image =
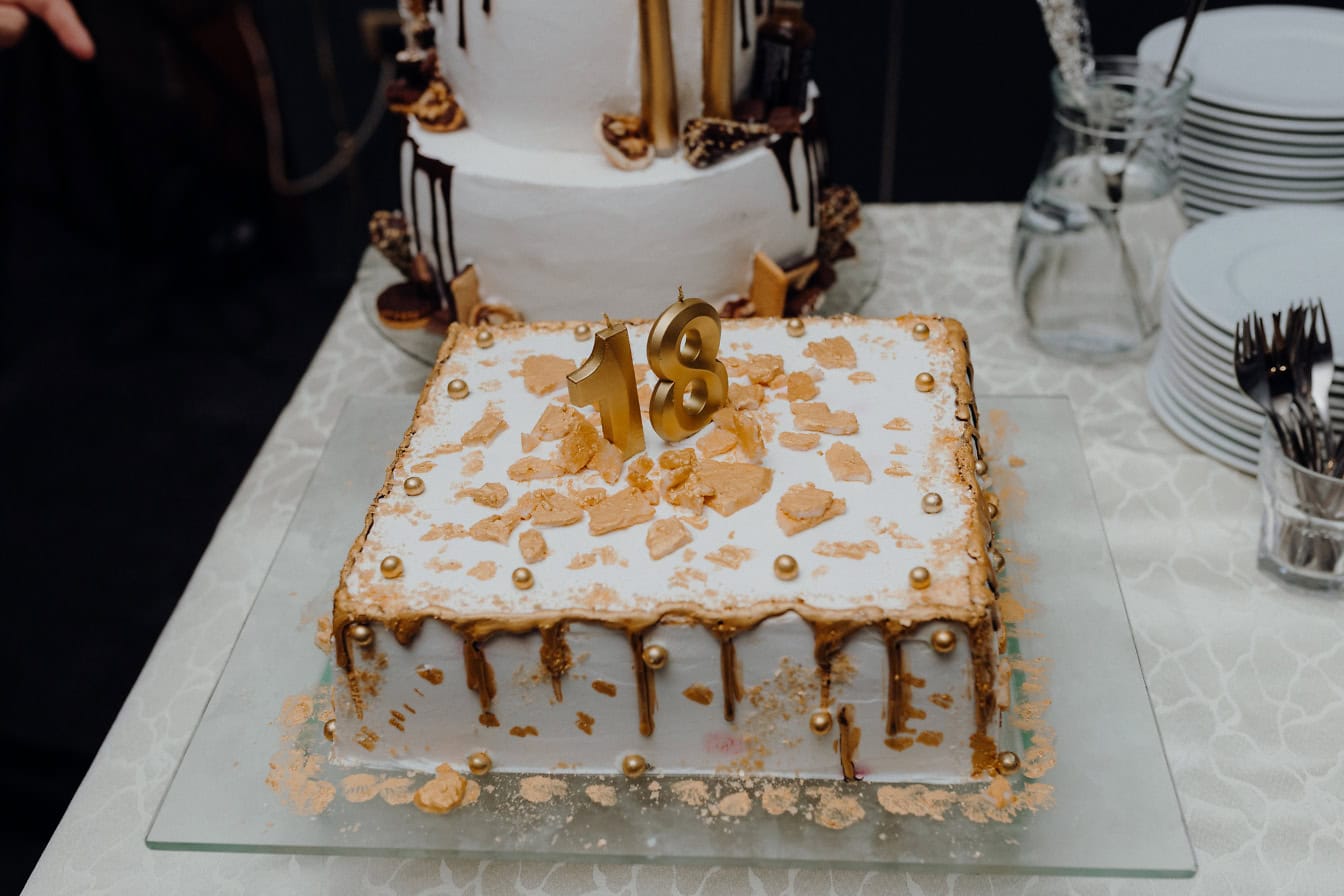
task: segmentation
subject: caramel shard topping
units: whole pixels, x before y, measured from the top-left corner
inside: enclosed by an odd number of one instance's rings
[[[522,453],[528,454],[537,448],[541,441],[537,436],[530,432],[520,433],[520,444]]]
[[[802,402],[809,401],[818,395],[819,390],[814,379],[806,373],[800,372],[795,372],[787,374],[786,385],[787,390],[786,397],[791,402]]]
[[[825,460],[834,478],[838,481],[850,481],[871,483],[872,478],[871,470],[859,452],[850,445],[837,441],[826,451]]]
[[[848,411],[832,411],[825,402],[793,402],[790,407],[794,415],[794,423],[797,428],[808,431],[829,433],[835,435],[850,435],[858,432],[858,421],[854,414]]]
[[[712,430],[697,441],[697,448],[705,458],[715,457],[730,452],[738,446],[738,439],[735,433],[720,426]]]
[[[590,508],[607,497],[607,492],[601,488],[595,487],[581,490],[573,495],[578,504],[585,509]]]
[[[868,553],[875,554],[880,553],[880,549],[876,541],[870,540],[865,540],[861,542],[821,542],[813,548],[813,553],[826,557],[843,558],[862,560]]]
[[[463,476],[473,476],[480,472],[484,466],[484,460],[482,452],[478,451],[474,451],[464,457],[462,463],[461,472]]]
[[[781,529],[790,536],[814,527],[845,512],[846,504],[845,499],[838,499],[830,492],[810,484],[804,485],[794,485],[788,489],[778,504],[776,518]]]
[[[570,405],[550,404],[543,412],[531,431],[531,435],[541,442],[557,441],[567,435],[580,423],[585,422],[582,414]]]
[[[769,139],[775,132],[767,124],[738,122],[730,119],[712,118],[692,118],[685,125],[682,137],[686,161],[694,167],[703,168],[714,164],[729,156]]]
[[[549,553],[548,546],[542,534],[534,529],[530,529],[520,534],[519,547],[524,561],[529,564],[535,564],[544,559]]]
[[[848,339],[842,336],[836,336],[809,343],[802,354],[813,359],[821,366],[828,369],[856,367],[857,361],[854,349]]]
[[[469,533],[472,538],[479,541],[492,541],[507,545],[512,532],[521,521],[519,517],[513,514],[494,515],[481,520],[470,528]]]
[[[659,457],[658,464],[661,469],[672,470],[681,467],[694,466],[697,461],[695,453],[692,449],[676,449],[665,452]]]
[[[648,475],[653,467],[653,460],[645,454],[631,463],[631,469],[626,478],[627,483],[641,492],[650,504],[657,505],[660,499],[656,485]]]
[[[420,541],[427,541],[445,540],[466,537],[468,533],[465,527],[456,523],[441,523],[433,526],[421,536]]]
[[[507,471],[509,478],[518,482],[525,482],[539,479],[556,478],[561,474],[561,469],[551,461],[534,457],[524,457],[512,464]]]
[[[599,438],[599,442],[595,451],[588,463],[588,467],[601,475],[602,479],[609,484],[614,484],[619,480],[624,461],[621,451],[612,444],[603,438]]]
[[[725,407],[715,413],[713,419],[722,428],[734,434],[738,444],[748,459],[757,463],[765,456],[766,448],[759,423],[750,414]]]
[[[482,561],[468,570],[467,575],[478,579],[484,581],[488,580],[496,575],[497,565],[491,561]]]
[[[436,767],[436,776],[424,784],[414,793],[413,802],[422,811],[432,814],[447,814],[462,805],[467,792],[469,781],[456,772],[449,764],[445,763]]]
[[[883,429],[898,431],[909,431],[911,428],[911,424],[906,418],[896,417],[884,425]]]
[[[468,489],[458,492],[458,497],[468,497],[479,505],[497,509],[503,506],[508,501],[508,489],[501,483],[489,482],[476,489]]]
[[[736,378],[745,376],[747,367],[746,362],[734,356],[721,354],[719,357],[720,362],[724,364],[730,378]]]
[[[856,385],[876,382],[877,378],[873,373],[866,371],[857,371],[850,374],[848,378],[850,382]]]
[[[483,415],[463,436],[461,441],[465,445],[477,444],[482,445],[489,445],[500,432],[507,428],[507,423],[502,413],[493,405],[487,408]]]
[[[577,501],[552,489],[541,489],[526,494],[519,502],[519,512],[524,514],[536,527],[561,527],[576,524],[583,519],[584,511]]]
[[[887,468],[883,471],[886,475],[898,478],[908,477],[912,475],[910,471],[905,465],[898,461],[892,461]]]
[[[785,431],[779,435],[779,442],[782,447],[793,450],[802,451],[812,450],[818,446],[820,439],[819,434],[812,432],[802,433]]]
[[[534,355],[524,359],[520,371],[511,371],[516,375],[522,375],[525,389],[535,395],[545,395],[564,384],[566,376],[577,367],[572,361],[553,355]]]
[[[604,441],[593,426],[586,419],[579,419],[574,427],[561,439],[551,459],[554,464],[567,474],[575,474],[588,465]]]
[[[747,360],[746,375],[751,382],[760,385],[767,385],[783,372],[783,360],[781,356],[772,354],[761,354],[759,355],[749,355]]]
[[[646,535],[646,545],[652,560],[659,560],[686,545],[692,540],[692,535],[683,523],[673,518],[660,518],[655,520],[649,528]]]
[[[763,387],[757,383],[743,384],[730,384],[728,388],[728,404],[738,410],[750,410],[759,408],[765,400],[765,392]]]
[[[704,486],[712,489],[712,494],[706,497],[705,503],[717,512],[726,517],[756,502],[771,488],[774,472],[768,468],[754,464],[705,461],[697,472],[697,477]]]
[[[646,124],[639,116],[602,114],[597,126],[597,137],[604,154],[613,165],[623,170],[638,170],[649,166],[654,160],[655,151]]]
[[[627,488],[604,499],[589,510],[589,530],[592,535],[600,535],[626,528],[646,522],[654,517],[654,508],[642,495],[639,491],[633,488]]]
[[[733,569],[739,569],[743,563],[750,559],[753,554],[752,549],[734,545],[725,545],[717,550],[705,555],[705,559],[718,565]]]

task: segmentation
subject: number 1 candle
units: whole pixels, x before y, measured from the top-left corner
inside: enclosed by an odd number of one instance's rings
[[[639,404],[628,330],[624,323],[612,324],[608,318],[606,328],[596,333],[592,353],[578,369],[567,375],[570,400],[576,406],[596,406],[599,412],[604,437],[621,451],[623,458],[627,459],[645,450],[645,438]]]

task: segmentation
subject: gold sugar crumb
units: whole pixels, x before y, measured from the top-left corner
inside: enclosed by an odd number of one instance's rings
[[[507,487],[500,483],[489,482],[477,488],[459,491],[457,497],[467,497],[479,505],[496,509],[500,508],[507,502],[509,494]]]
[[[671,789],[674,797],[687,806],[697,807],[705,805],[709,799],[709,790],[707,784],[700,780],[682,780],[672,784]]]
[[[614,787],[610,785],[594,784],[586,787],[585,794],[591,802],[604,807],[610,807],[615,805],[617,801],[617,793]]]
[[[557,441],[570,432],[583,418],[582,414],[570,405],[552,404],[547,406],[531,431],[531,435],[542,442]]]
[[[480,419],[464,434],[461,441],[465,445],[489,445],[501,431],[507,428],[507,423],[502,413],[492,404],[484,413]]]
[[[809,401],[819,395],[819,390],[814,379],[804,372],[794,372],[788,374],[786,380],[786,397],[790,402],[801,401]]]
[[[675,518],[697,530],[704,531],[709,526],[709,521],[702,516],[680,516]]]
[[[845,512],[846,500],[834,498],[833,493],[816,487],[810,483],[806,485],[794,485],[787,490],[777,506],[776,518],[781,530],[790,536],[814,527]]]
[[[325,653],[330,653],[332,649],[332,618],[330,614],[326,614],[318,617],[314,638],[314,642],[318,649]]]
[[[444,523],[434,525],[419,538],[425,542],[460,538],[468,536],[468,530],[462,525],[455,523]]]
[[[462,805],[467,789],[468,781],[445,762],[437,767],[435,777],[418,789],[413,796],[414,804],[424,812],[432,814],[447,814]]]
[[[426,456],[431,457],[435,457],[463,452],[464,448],[461,443],[446,443],[429,452]]]
[[[519,783],[519,792],[523,799],[533,803],[545,803],[557,798],[564,797],[568,791],[568,785],[561,779],[542,776],[531,776],[522,779]]]
[[[357,803],[367,802],[375,798],[381,790],[380,782],[375,775],[364,773],[357,773],[345,776],[341,780],[342,797],[348,802]]]
[[[766,448],[759,422],[747,412],[739,412],[728,406],[716,412],[713,417],[718,426],[734,434],[738,444],[747,458],[754,462],[759,462],[765,456]]]
[[[467,575],[482,581],[486,581],[494,577],[498,568],[495,563],[491,561],[481,561],[467,571]]]
[[[565,473],[572,474],[579,472],[590,462],[604,440],[598,434],[596,429],[586,420],[580,419],[570,431],[562,437],[550,460]]]
[[[524,457],[512,464],[508,469],[507,474],[511,480],[519,482],[533,481],[538,479],[557,478],[562,471],[552,461],[533,457]]]
[[[783,373],[783,358],[778,355],[770,354],[748,355],[745,372],[749,381],[755,384],[762,385],[768,384],[776,377]]]
[[[520,518],[511,513],[506,515],[493,515],[482,520],[473,525],[469,531],[470,536],[474,539],[480,541],[491,541],[503,544],[507,544],[514,529],[519,524]]]
[[[426,567],[432,571],[442,573],[455,571],[462,568],[462,563],[452,560],[445,560],[435,556],[426,562]]]
[[[858,432],[858,422],[855,415],[848,411],[832,411],[825,402],[792,402],[791,407],[794,418],[794,424],[796,428],[807,431],[828,433],[835,435],[851,435]]]
[[[877,381],[876,377],[873,373],[866,371],[857,371],[850,374],[848,378],[851,383],[857,385],[862,384],[873,383]]]
[[[808,451],[817,447],[820,440],[820,435],[814,432],[804,433],[787,431],[780,434],[778,440],[780,445],[787,449],[799,451]]]
[[[703,706],[708,706],[713,702],[714,696],[713,690],[707,685],[700,683],[696,683],[686,688],[682,693],[685,698]]]
[[[655,514],[654,508],[638,490],[631,487],[611,495],[589,509],[589,530],[591,535],[600,535],[637,525],[651,520]]]
[[[529,454],[539,446],[541,440],[530,432],[525,432],[520,434],[520,445],[522,453]]]
[[[696,446],[703,456],[707,458],[715,457],[733,451],[737,446],[738,442],[737,435],[722,427],[716,427],[697,441]]]
[[[543,535],[534,529],[530,529],[520,534],[519,545],[520,551],[524,561],[529,564],[535,564],[546,558],[549,552],[548,546]]]
[[[564,384],[567,375],[575,370],[578,365],[569,360],[553,355],[532,355],[523,360],[520,370],[510,372],[522,376],[525,389],[536,396],[545,395]]]
[[[814,547],[813,553],[828,557],[861,560],[869,553],[874,554],[880,553],[879,545],[874,540],[865,540],[861,542],[821,542]]]
[[[413,787],[414,781],[407,777],[395,777],[384,780],[377,795],[386,803],[395,806],[404,805],[413,801],[414,792]],[[475,798],[469,793],[464,798],[462,804],[470,804]]]
[[[855,797],[843,795],[832,788],[812,788],[809,793],[819,798],[816,807],[813,811],[813,820],[819,825],[832,830],[842,830],[862,820],[867,814]]]
[[[653,521],[646,534],[646,544],[651,560],[659,560],[690,543],[692,539],[692,535],[683,523],[673,518],[661,518]]]
[[[480,472],[484,466],[484,460],[482,452],[478,451],[474,451],[464,457],[462,463],[461,474],[465,476],[473,476]]]
[[[762,808],[770,815],[775,816],[787,813],[796,815],[797,809],[798,789],[792,787],[768,785],[763,788],[761,795]]]
[[[649,475],[653,467],[653,461],[645,454],[633,461],[626,479],[629,485],[639,490],[651,504],[656,505],[660,502],[660,498],[657,487]]]
[[[424,474],[432,471],[436,465],[431,461],[422,461],[411,466],[409,471],[415,474]]]
[[[859,452],[850,445],[837,441],[826,451],[825,460],[834,478],[838,481],[846,481],[871,483],[872,478],[871,470]]]
[[[1026,465],[1026,460],[1018,456],[1010,456],[1008,459],[1009,466],[1015,468],[1019,468]]]
[[[608,493],[603,489],[599,487],[595,487],[580,490],[574,493],[573,496],[580,506],[587,510],[607,497]]]
[[[734,356],[720,354],[719,359],[724,365],[730,377],[734,378],[745,376],[747,368],[746,362]],[[733,349],[742,348],[741,344],[734,343]]]
[[[907,431],[911,430],[911,425],[908,419],[897,416],[884,425],[884,429],[896,431]]]
[[[524,495],[520,500],[518,510],[537,527],[562,527],[572,525],[582,521],[584,514],[583,509],[577,501],[552,489],[540,489]]]
[[[693,467],[697,461],[694,449],[685,448],[666,451],[658,458],[658,466],[665,470],[672,470],[683,467]]]
[[[918,817],[928,817],[938,821],[944,820],[945,813],[958,804],[958,795],[951,790],[931,789],[923,785],[898,786],[885,785],[878,788],[877,793],[878,802],[886,812],[896,815],[906,815]]]
[[[701,483],[712,490],[712,495],[707,497],[705,503],[721,515],[726,517],[757,502],[771,488],[774,472],[768,468],[754,464],[707,461],[700,466],[697,475]]]
[[[765,400],[765,392],[763,387],[758,383],[740,384],[733,383],[729,385],[727,399],[730,406],[738,410],[748,410],[758,408]]]
[[[719,800],[715,807],[717,814],[732,817],[743,817],[750,813],[752,806],[751,795],[744,791],[726,796]]]
[[[707,583],[708,577],[703,571],[690,567],[679,567],[669,578],[669,587],[685,589],[695,591]]]
[[[744,562],[750,559],[753,554],[751,549],[735,545],[725,545],[717,550],[705,555],[705,559],[718,565],[735,570],[740,568]]]
[[[817,362],[821,367],[829,369],[844,368],[854,368],[857,363],[855,351],[848,339],[842,336],[836,336],[809,343],[803,352],[804,356],[811,358]]]
[[[886,475],[898,478],[908,477],[912,475],[908,468],[903,464],[898,461],[892,461],[887,468],[883,471]]]
[[[623,465],[622,451],[604,438],[599,438],[599,442],[594,453],[588,462],[588,468],[596,472],[609,484],[614,484],[619,480]]]

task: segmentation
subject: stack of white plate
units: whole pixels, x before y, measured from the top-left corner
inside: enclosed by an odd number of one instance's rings
[[[1148,396],[1157,416],[1177,435],[1197,449],[1242,471],[1254,473],[1263,411],[1238,388],[1233,361],[1235,324],[1253,310],[1265,317],[1296,303],[1318,299],[1325,303],[1337,368],[1332,393],[1336,431],[1344,432],[1344,242],[1344,209],[1309,205],[1286,205],[1229,214],[1193,227],[1174,246],[1168,264],[1161,334],[1148,371]]]
[[[1195,221],[1233,210],[1277,203],[1344,203],[1344,11],[1302,6],[1246,6],[1204,12],[1197,21],[1181,64],[1195,76],[1180,137],[1180,174],[1187,215]],[[1146,36],[1137,50],[1142,60],[1167,69],[1175,51],[1184,22],[1178,20],[1164,24]]]

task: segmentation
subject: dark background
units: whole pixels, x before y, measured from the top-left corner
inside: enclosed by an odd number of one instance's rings
[[[16,49],[0,52],[0,457],[4,478],[0,531],[9,563],[7,651],[12,670],[0,740],[12,781],[9,861],[0,864],[0,892],[18,891],[101,743],[237,486],[320,341],[354,276],[372,209],[397,207],[396,120],[387,114],[354,164],[306,196],[279,196],[268,175],[261,95],[238,4],[213,0],[126,0],[114,3],[77,2],[99,48],[94,63],[74,63],[39,26]],[[825,90],[834,174],[871,201],[1019,200],[1033,174],[1047,126],[1049,53],[1036,3],[945,0],[813,3],[806,13],[818,30],[817,79]],[[279,160],[294,178],[320,167],[356,129],[371,101],[378,68],[358,28],[359,13],[391,0],[287,0],[251,6],[257,31],[269,48],[285,142]],[[1094,0],[1089,4],[1097,52],[1132,52],[1143,33],[1182,12],[1185,0]]]

